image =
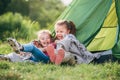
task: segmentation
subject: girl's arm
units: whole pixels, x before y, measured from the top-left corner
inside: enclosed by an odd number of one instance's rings
[[[47,50],[44,48],[38,48],[42,51],[45,52]]]

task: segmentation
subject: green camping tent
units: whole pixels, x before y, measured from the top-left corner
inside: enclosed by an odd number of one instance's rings
[[[114,55],[118,58],[120,58],[120,41],[119,39],[120,35],[119,31],[120,31],[119,27],[120,25],[120,0],[73,0],[72,2],[60,16],[57,20],[60,19],[70,20],[74,22],[76,26],[77,30],[76,36],[78,40],[86,46],[89,51],[102,51],[112,49]],[[51,26],[51,29],[53,29],[53,26]]]

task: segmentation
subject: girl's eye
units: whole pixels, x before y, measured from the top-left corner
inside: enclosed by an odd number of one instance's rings
[[[41,38],[41,40],[44,40],[44,38]]]
[[[42,42],[44,39],[41,39]]]
[[[50,37],[45,37],[47,38],[43,38],[40,40],[50,39]]]
[[[50,39],[48,36],[46,39]]]

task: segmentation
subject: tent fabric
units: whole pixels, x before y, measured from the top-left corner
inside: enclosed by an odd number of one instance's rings
[[[118,29],[117,22],[118,21],[117,18],[115,6],[115,1],[113,1],[108,13],[104,21],[103,26],[102,26],[100,31],[90,43],[87,47],[89,49],[87,50],[94,51],[99,51],[108,50],[112,48],[113,48],[114,44],[115,45],[118,33]]]
[[[109,10],[110,6],[112,2],[112,0],[73,0],[73,4],[70,5],[65,11],[64,13],[63,11],[63,15],[65,14],[67,15],[63,16],[62,15],[58,18],[60,19],[64,19],[73,21],[75,23],[77,31],[76,36],[78,40],[79,38],[79,41],[87,46],[92,39],[93,39],[96,34],[100,29],[103,22]]]
[[[120,22],[120,0],[73,0],[72,2],[65,10],[56,21],[60,19],[69,20],[74,22],[76,26],[77,31],[76,34],[77,39],[86,46],[89,51],[100,51],[112,49],[114,55],[119,57],[120,59],[120,42],[119,37],[120,39],[120,32],[119,34],[120,28],[119,30]],[[53,31],[54,26],[51,26],[50,29],[51,30]],[[119,26],[118,24],[119,22]]]
[[[70,20],[74,22],[76,26],[77,31],[76,34],[77,39],[86,46],[89,44],[92,39],[94,39],[95,35],[99,32],[101,28],[105,18],[106,18],[106,16],[112,3],[112,0],[73,0],[73,1],[66,9],[57,20],[60,19]],[[95,45],[94,43],[93,47]],[[53,25],[52,28],[53,30]]]
[[[117,30],[119,30],[119,33],[117,41],[118,41],[114,47],[113,46],[112,52],[113,50],[113,55],[119,59],[120,59],[120,28]],[[116,5],[114,6],[116,6],[116,10],[118,19],[118,26],[120,27],[120,0],[115,0]]]

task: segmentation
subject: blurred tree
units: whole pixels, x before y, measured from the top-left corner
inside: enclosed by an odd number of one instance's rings
[[[29,13],[30,18],[34,21],[38,21],[40,24],[42,28],[43,26],[43,28],[51,25],[56,19],[64,9],[65,7],[63,3],[62,4],[61,0],[30,0],[30,15]]]
[[[6,12],[7,10],[5,9],[9,6],[7,5],[12,1],[10,0],[0,0],[0,15]]]
[[[25,39],[27,38],[29,39],[34,37],[34,35],[33,34],[37,31],[42,28],[48,28],[52,24],[65,8],[64,4],[60,1],[62,0],[0,0],[0,40],[4,40],[3,41],[8,37],[12,36],[12,37]],[[33,36],[31,36],[32,34]]]
[[[9,12],[10,12],[17,13],[15,12],[20,13],[24,16],[28,16],[29,14],[29,2],[25,0],[12,0],[11,3],[9,3],[7,8],[5,9]]]
[[[26,39],[31,39],[35,37],[35,33],[39,30],[39,23],[38,22],[34,22],[32,21],[27,17],[23,17],[21,14],[17,13],[14,14],[10,12],[8,13],[6,13],[0,16],[0,40],[5,41],[7,37],[13,37],[17,39],[19,38]]]
[[[63,3],[62,4],[61,0],[1,0],[0,3],[0,15],[6,12],[11,12],[16,13],[16,12],[21,14],[22,16],[26,16],[31,17],[29,18],[33,21],[37,21],[39,22],[41,27],[43,27],[43,28],[48,26],[52,24],[64,9],[65,7]]]

